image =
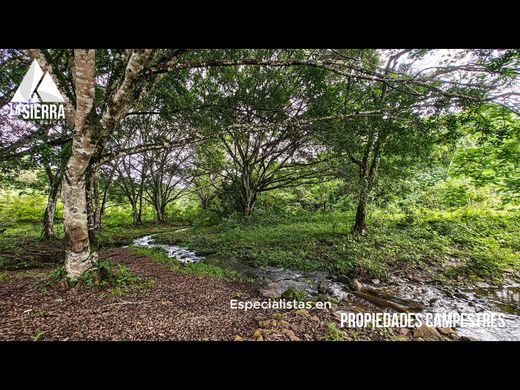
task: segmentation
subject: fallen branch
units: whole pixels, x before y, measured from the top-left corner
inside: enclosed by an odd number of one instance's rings
[[[416,302],[410,301],[397,297],[391,295],[375,289],[365,287],[360,284],[358,284],[352,293],[356,296],[363,299],[367,300],[381,307],[388,308],[392,309],[399,312],[405,312],[422,310],[423,306]]]

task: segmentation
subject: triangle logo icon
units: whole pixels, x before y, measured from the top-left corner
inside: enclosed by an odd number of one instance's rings
[[[50,102],[63,103],[65,102],[58,89],[56,85],[50,76],[48,72],[46,72],[37,90],[37,94],[39,95],[43,102]]]
[[[33,101],[38,101],[52,103],[63,103],[65,102],[55,83],[50,76],[48,72],[44,73],[36,60],[33,60],[29,69],[22,81],[11,101],[13,103],[27,103]],[[40,99],[34,97],[35,91],[39,98]]]

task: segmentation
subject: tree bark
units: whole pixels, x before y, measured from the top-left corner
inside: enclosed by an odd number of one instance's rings
[[[100,188],[99,183],[99,165],[94,171],[93,176],[93,186],[94,206],[95,210],[94,215],[94,229],[97,230],[101,228],[101,218],[102,214],[101,209]]]
[[[363,236],[368,234],[367,224],[366,220],[367,214],[367,210],[369,191],[368,182],[368,178],[362,176],[361,183],[358,201],[358,205],[356,213],[355,223],[352,229],[352,232]]]
[[[251,216],[256,202],[256,193],[251,193],[251,191],[248,191],[243,194],[242,201],[242,212],[244,216]]]
[[[386,138],[386,134],[380,131],[376,131],[371,135],[370,140],[365,151],[364,156],[362,161],[358,163],[360,174],[360,187],[358,205],[356,215],[355,223],[352,229],[353,233],[363,236],[368,234],[367,224],[366,220],[367,214],[368,200],[374,185],[381,158],[383,148]],[[369,156],[372,156],[371,160],[369,162]]]
[[[143,225],[140,213],[134,205],[133,207],[133,225],[138,226]]]
[[[87,118],[93,106],[95,79],[95,50],[74,50],[74,79],[76,94],[76,110],[74,118],[74,132],[71,156],[66,166],[62,189],[62,200],[64,207],[64,223],[65,235],[67,244],[65,266],[68,277],[75,279],[93,265],[97,260],[97,254],[91,251],[88,228],[85,183],[85,173],[89,165],[90,159],[96,148],[92,141],[93,127],[87,123]]]
[[[156,204],[154,206],[156,217],[156,222],[159,223],[163,223],[164,221],[164,210],[161,206]]]
[[[54,228],[54,221],[57,202],[59,192],[63,175],[59,173],[57,173],[54,178],[53,182],[51,186],[49,194],[46,208],[44,214],[43,228],[43,232],[44,238],[48,240],[55,237]]]

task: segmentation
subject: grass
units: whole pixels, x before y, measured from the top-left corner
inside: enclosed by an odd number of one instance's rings
[[[322,337],[323,342],[324,341],[350,341],[351,339],[347,336],[346,332],[343,331],[337,328],[335,324],[331,322],[327,322],[326,325],[326,330]]]
[[[30,338],[34,341],[38,341],[43,337],[46,332],[38,329],[34,332],[36,333]]]
[[[176,233],[169,231],[156,235],[156,242],[182,245],[201,253],[215,253],[220,256],[241,258],[256,266],[268,265],[295,269],[324,270],[338,274],[365,274],[372,277],[384,277],[391,268],[424,267],[438,266],[442,268],[448,258],[460,259],[462,266],[455,269],[443,268],[445,278],[452,280],[457,277],[500,281],[504,268],[520,269],[520,211],[494,211],[463,208],[452,211],[442,211],[419,210],[412,215],[398,214],[386,214],[383,209],[373,212],[369,220],[369,236],[354,238],[350,233],[354,215],[347,213],[316,214],[298,218],[270,220],[266,224],[259,220],[254,223],[225,224],[209,227],[195,227],[186,231]]]
[[[457,279],[479,279],[500,282],[505,269],[520,269],[520,210],[493,210],[466,207],[452,210],[417,210],[404,214],[373,208],[369,214],[369,236],[355,238],[350,233],[354,215],[346,212],[304,214],[298,217],[269,216],[226,220],[215,226],[197,226],[183,232],[175,232],[176,226],[148,224],[141,226],[107,225],[97,233],[98,246],[103,248],[130,244],[137,237],[156,232],[155,242],[182,245],[203,254],[214,253],[224,258],[237,257],[255,266],[268,265],[293,269],[314,270],[325,270],[336,274],[361,275],[378,278],[383,277],[392,269],[422,268],[439,269],[434,278],[439,282],[450,282]],[[41,224],[20,222],[10,226],[0,237],[0,270],[37,267],[51,263],[61,263],[64,258],[63,230],[61,224],[56,224],[57,238],[48,242],[41,237]],[[203,263],[185,265],[166,257],[164,253],[143,248],[131,248],[169,265],[177,271],[222,278],[236,279],[238,276],[216,265]],[[460,261],[461,266],[453,267],[446,266],[448,259]]]
[[[242,280],[242,275],[235,271],[225,269],[213,264],[205,263],[190,263],[184,264],[173,258],[169,258],[164,252],[164,251],[158,248],[145,248],[133,246],[129,246],[129,250],[135,254],[146,256],[162,264],[169,266],[172,271],[201,276],[211,277],[229,280]]]
[[[99,262],[88,270],[81,274],[77,280],[72,281],[67,278],[64,268],[61,266],[50,272],[47,275],[42,281],[44,287],[55,284],[63,284],[68,287],[83,286],[97,290],[104,291],[101,295],[103,297],[107,296],[111,298],[122,296],[133,290],[145,292],[155,285],[155,280],[150,278],[144,280],[141,276],[133,274],[127,266],[123,264],[118,264],[114,267],[110,258]]]

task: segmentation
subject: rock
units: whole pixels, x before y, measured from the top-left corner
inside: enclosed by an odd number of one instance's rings
[[[363,285],[356,279],[354,279],[351,284],[351,289],[355,291],[360,291],[363,287]]]
[[[243,341],[243,338],[238,335],[236,335],[234,339],[234,341]]]
[[[317,289],[320,294],[324,294],[324,295],[328,294],[331,282],[327,280],[322,280],[318,285]]]
[[[374,285],[378,285],[380,284],[380,280],[378,279],[372,279],[371,281]]]
[[[341,275],[336,278],[336,279],[338,282],[343,283],[348,285],[351,284],[352,280],[348,276],[344,275]]]
[[[290,341],[301,341],[300,338],[298,338],[292,330],[285,330],[284,333],[286,334]]]
[[[271,323],[271,320],[267,319],[268,320],[262,320],[258,322],[259,326],[262,328],[266,328],[270,327]]]
[[[275,283],[269,283],[266,287],[260,290],[260,293],[263,297],[268,298],[278,298],[282,295],[285,290],[279,284]]]
[[[282,320],[280,322],[280,326],[283,327],[288,327],[290,325],[289,322]]]
[[[507,273],[512,273],[516,272],[512,269],[510,268],[504,269],[504,272]]]
[[[419,327],[415,328],[414,328],[412,333],[415,338],[426,340],[441,340],[442,338],[439,333],[435,328],[428,326],[424,324]]]
[[[460,339],[462,341],[478,341],[478,339],[474,338],[475,337],[465,336],[461,336]]]
[[[258,341],[264,341],[264,339],[262,333],[260,329],[258,329],[253,333],[253,337]]]
[[[309,312],[305,309],[298,309],[300,310],[296,310],[295,313],[296,314],[306,317],[309,317]]]
[[[316,316],[312,316],[309,318],[311,321],[318,322],[320,321],[318,317]]]
[[[448,336],[448,337],[454,334],[455,334],[455,330],[452,328],[437,328],[437,330],[441,335]]]

